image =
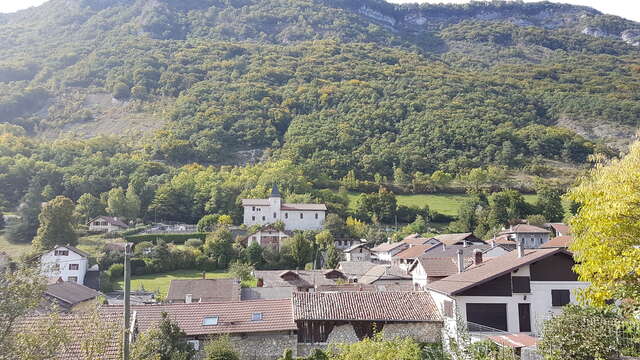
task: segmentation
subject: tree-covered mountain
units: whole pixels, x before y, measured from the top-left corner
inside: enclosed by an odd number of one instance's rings
[[[359,180],[392,175],[396,168],[411,176],[442,170],[456,175],[487,164],[527,170],[552,160],[575,168],[596,152],[612,155],[630,137],[640,121],[640,24],[582,7],[549,3],[475,2],[465,5],[393,5],[380,0],[52,0],[39,7],[0,16],[0,127],[6,134],[0,138],[0,167],[11,173],[19,154],[27,158],[80,168],[77,151],[62,160],[48,150],[46,141],[62,136],[87,137],[106,134],[121,137],[109,152],[177,165],[192,163],[228,164],[269,159],[291,160],[313,179],[337,180],[354,171]]]

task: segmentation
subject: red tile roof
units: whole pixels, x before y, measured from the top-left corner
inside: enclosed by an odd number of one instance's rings
[[[550,233],[550,231],[539,227],[527,224],[518,224],[516,225],[511,227],[511,228],[501,231],[500,234],[524,233]]]
[[[569,226],[563,223],[549,223],[548,226],[554,229],[557,233],[561,233],[565,235],[567,235],[571,234],[571,231]]]
[[[294,320],[352,321],[386,321],[409,322],[432,322],[443,321],[431,296],[425,292],[376,292],[361,291],[357,292],[329,292],[301,293],[297,292],[293,294]]]
[[[405,238],[400,242],[405,243],[411,245],[424,245],[434,238],[418,237],[416,237],[410,236]]]
[[[390,243],[386,242],[388,243],[382,243],[371,249],[372,252],[387,252],[391,251],[400,247],[408,247],[407,243],[400,242]]]
[[[470,268],[461,273],[457,273],[435,282],[428,285],[430,289],[449,295],[455,295],[463,291],[499,277],[521,267],[559,253],[569,254],[565,249],[550,248],[548,249],[539,249],[525,250],[525,254],[522,258],[518,257],[518,252],[514,251],[498,257],[493,258],[491,260]]]
[[[394,259],[414,259],[424,254],[428,250],[435,246],[441,246],[439,245],[414,245],[409,248],[404,250],[393,256]]]
[[[453,245],[462,242],[466,239],[471,238],[469,237],[474,237],[473,233],[457,233],[453,234],[440,234],[433,237],[442,243],[448,245]]]
[[[573,240],[573,236],[560,236],[552,239],[546,243],[541,246],[543,248],[567,248],[571,244]]]
[[[171,320],[175,322],[188,336],[234,333],[267,332],[277,331],[296,330],[297,326],[293,320],[292,304],[290,299],[279,299],[275,300],[251,300],[235,302],[215,303],[201,303],[131,306],[135,314],[139,331],[144,332],[155,326],[162,318],[161,313],[166,312]],[[203,325],[204,318],[218,316],[218,325]],[[253,313],[262,313],[262,320],[252,321]],[[122,307],[110,307],[116,311],[121,311]]]

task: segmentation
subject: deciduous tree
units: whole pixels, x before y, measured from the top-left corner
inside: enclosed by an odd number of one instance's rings
[[[195,351],[191,345],[186,342],[186,334],[181,330],[177,324],[170,320],[166,313],[162,313],[162,318],[157,326],[141,334],[133,345],[131,360],[146,360],[150,359],[159,360],[189,360],[193,359],[195,355]]]
[[[38,228],[37,235],[33,243],[36,248],[42,250],[50,249],[57,245],[76,245],[78,239],[73,226],[74,221],[73,216],[74,206],[71,200],[63,196],[59,196],[54,199],[44,204],[41,212],[39,216],[40,227]]]

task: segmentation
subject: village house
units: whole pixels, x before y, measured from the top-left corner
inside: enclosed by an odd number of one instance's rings
[[[106,232],[108,233],[118,231],[126,230],[129,226],[124,222],[116,217],[102,216],[98,216],[88,222],[89,231],[94,232]]]
[[[395,255],[407,249],[410,245],[406,243],[402,242],[398,242],[394,243],[386,242],[388,243],[382,243],[371,249],[372,254],[373,258],[379,261],[384,262],[391,262],[394,255]]]
[[[408,244],[410,247],[416,245],[435,245],[440,243],[441,242],[432,237],[423,237],[419,234],[415,233],[408,236],[404,238],[401,242],[404,243]]]
[[[80,284],[84,284],[86,275],[88,270],[88,260],[89,254],[72,246],[67,245],[65,246],[57,246],[53,249],[43,254],[40,258],[40,265],[43,275],[50,278],[60,279],[66,282],[74,282]]]
[[[241,286],[239,279],[195,279],[173,280],[171,281],[166,300],[169,303],[215,302],[227,302],[240,301]]]
[[[433,343],[441,341],[442,319],[431,296],[425,292],[394,292],[349,291],[339,292],[293,293],[293,314],[297,327],[298,356],[307,356],[314,348],[323,348],[332,343],[353,343],[372,336],[375,331],[382,331],[384,338],[409,337],[424,343]]]
[[[242,203],[244,211],[244,219],[243,224],[247,226],[260,225],[267,225],[279,222],[284,223],[284,230],[318,230],[322,229],[327,209],[325,204],[282,203],[282,199],[279,191],[276,185],[274,185],[269,199],[243,199]]]
[[[297,326],[293,319],[292,303],[290,299],[282,300],[257,300],[225,302],[132,306],[132,317],[135,321],[133,326],[137,334],[145,332],[157,325],[161,321],[163,312],[186,333],[186,339],[197,351],[203,351],[206,342],[216,336],[229,335],[232,342],[241,355],[241,359],[270,360],[278,359],[286,349],[297,349]],[[112,312],[122,312],[122,307],[111,307]]]
[[[356,262],[367,261],[371,260],[372,253],[370,249],[366,247],[366,243],[359,243],[348,248],[344,250],[345,260],[351,262]]]
[[[254,233],[249,235],[247,238],[247,246],[250,246],[255,243],[259,245],[263,248],[268,247],[277,251],[281,248],[284,242],[287,238],[291,237],[293,233],[290,231],[278,230],[272,225],[267,225]]]
[[[400,252],[393,256],[391,264],[396,267],[400,268],[406,272],[411,265],[419,256],[423,255],[431,249],[435,247],[442,247],[442,244],[439,243],[435,245],[430,244],[424,245],[413,245],[406,249]]]
[[[477,252],[473,265],[460,269],[457,273],[428,284],[427,288],[445,319],[445,325],[451,337],[455,337],[457,321],[463,321],[472,333],[498,330],[511,333],[539,334],[542,322],[554,314],[560,313],[564,305],[576,302],[576,290],[585,288],[588,284],[578,281],[577,275],[572,269],[575,264],[571,254],[565,250],[556,248],[544,249],[526,249],[520,245],[516,251],[484,261],[481,252]]]
[[[303,292],[315,290],[316,287],[322,285],[332,285],[338,282],[347,280],[346,276],[338,270],[256,270],[253,275],[257,280],[258,287],[271,288],[281,288],[286,287],[295,289]]]
[[[516,244],[521,243],[525,246],[523,247],[532,249],[541,247],[545,243],[549,241],[551,232],[548,230],[535,226],[527,224],[518,224],[506,229],[497,234],[497,238],[493,240],[498,243],[509,243]]]
[[[344,238],[342,239],[336,239],[334,242],[335,247],[340,250],[345,250],[350,248],[354,246],[360,245],[366,243],[362,240],[358,239],[350,239]]]
[[[45,302],[41,307],[47,310],[57,310],[65,312],[87,310],[91,307],[95,307],[97,303],[97,298],[102,295],[100,292],[80,284],[73,282],[64,282],[60,281],[48,285],[43,295]]]

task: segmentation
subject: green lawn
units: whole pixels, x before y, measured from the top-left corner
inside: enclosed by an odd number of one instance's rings
[[[396,196],[398,203],[407,206],[416,206],[421,207],[425,205],[428,205],[430,209],[446,215],[457,215],[460,205],[470,196],[466,194],[457,194],[435,193],[433,194],[399,195]],[[350,202],[350,207],[353,207],[356,199],[360,194],[351,192],[348,194]],[[525,200],[530,203],[534,203],[537,199],[536,195],[529,194],[524,196]]]
[[[0,235],[0,252],[5,252],[12,258],[17,258],[23,254],[28,253],[31,249],[31,244],[15,244],[11,243],[5,238],[1,232]]]
[[[131,284],[131,290],[137,290],[143,288],[149,291],[157,291],[166,296],[171,280],[182,279],[198,279],[202,277],[202,272],[195,270],[175,270],[177,271],[157,274],[150,274],[132,277]],[[228,278],[232,276],[227,272],[206,272],[206,278],[210,279],[219,278]],[[117,285],[121,290],[124,286],[124,281],[119,281]]]

